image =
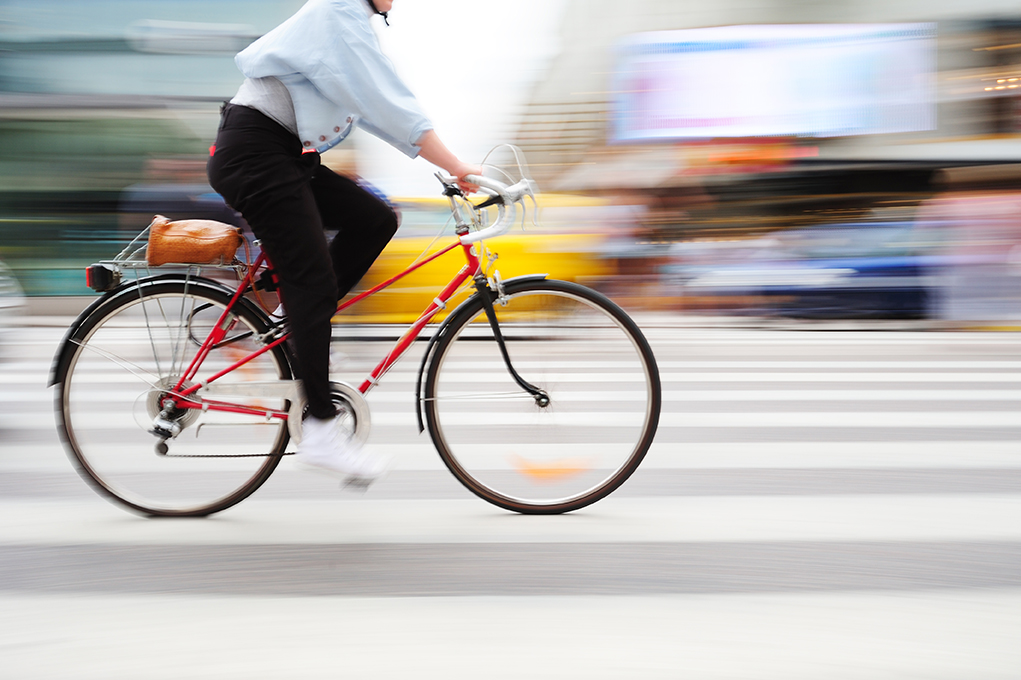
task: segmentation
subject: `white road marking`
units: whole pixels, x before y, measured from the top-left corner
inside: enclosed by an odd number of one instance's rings
[[[1021,428],[1021,412],[999,411],[916,412],[878,411],[848,412],[817,412],[791,412],[739,413],[735,412],[691,413],[663,412],[659,422],[659,428],[860,428],[929,428],[938,430],[960,428]],[[485,412],[474,413],[470,412],[450,413],[443,418],[444,426],[463,426],[494,427],[505,425],[610,428],[638,426],[643,414],[610,410],[604,412],[587,411],[574,413],[561,410],[493,415]],[[83,430],[110,429],[143,430],[128,414],[84,412],[75,426]],[[45,413],[8,414],[0,414],[0,429],[34,429],[53,426],[53,415]],[[372,414],[373,427],[414,427],[416,422],[414,412],[410,410],[404,413],[380,412]],[[230,416],[231,422],[242,420],[244,416]]]
[[[821,383],[1021,383],[1021,372],[763,372],[731,372],[717,371],[695,372],[661,372],[660,376],[662,383],[728,383],[753,382],[788,383],[792,382]],[[550,382],[598,383],[633,382],[644,380],[643,374],[636,371],[614,373],[595,372],[579,367],[577,372],[543,373],[539,376],[525,377]],[[509,382],[506,371],[478,372],[466,371],[443,373],[441,381],[459,384],[484,385],[488,383],[500,384]],[[103,385],[120,383],[133,384],[143,382],[126,371],[92,371],[78,375],[79,383]],[[34,384],[45,386],[48,378],[40,373],[0,372],[0,384]],[[380,383],[413,383],[418,379],[417,371],[389,372]]]
[[[838,442],[781,441],[748,443],[722,442],[682,444],[654,443],[640,469],[991,469],[1021,469],[1021,447],[1016,442],[978,441]],[[0,472],[41,472],[73,474],[71,465],[54,431],[48,444],[6,444],[0,447]],[[377,444],[369,441],[369,450],[392,458],[392,469],[409,471],[446,470],[428,436],[424,433],[415,442],[400,444]],[[142,456],[143,464],[117,466],[116,471],[151,470],[148,458],[152,453],[151,447],[111,446],[104,451],[112,457]],[[577,444],[560,444],[550,450],[551,458],[570,458],[601,452],[599,445]],[[182,462],[180,469],[214,473],[219,468],[215,460]]]
[[[933,389],[927,390],[890,388],[881,390],[839,389],[823,390],[809,389],[765,390],[696,389],[688,390],[663,390],[662,397],[668,411],[670,402],[757,402],[763,404],[794,401],[817,402],[871,402],[875,401],[892,402],[998,402],[1021,401],[1021,390],[1007,389]],[[570,391],[558,393],[559,398],[568,401],[629,401],[645,401],[648,392],[640,390],[615,390],[602,393],[596,391],[580,392]],[[40,403],[53,401],[55,393],[41,388],[32,390],[7,390],[0,394],[0,403]],[[412,390],[384,390],[385,385],[370,392],[366,397],[370,404],[396,404],[413,405],[415,398]],[[138,398],[141,389],[133,390],[103,390],[101,397],[105,400],[114,401]]]

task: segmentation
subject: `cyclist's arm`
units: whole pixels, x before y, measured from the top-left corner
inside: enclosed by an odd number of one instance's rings
[[[479,188],[475,185],[464,181],[464,177],[469,174],[482,175],[482,168],[465,163],[455,156],[444,144],[434,130],[428,130],[417,140],[416,145],[420,150],[419,155],[426,160],[440,168],[457,177],[462,190],[472,192]]]

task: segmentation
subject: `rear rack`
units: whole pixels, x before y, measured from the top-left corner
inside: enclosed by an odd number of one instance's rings
[[[146,252],[150,227],[147,226],[129,242],[125,248],[112,259],[99,261],[86,268],[86,282],[88,287],[98,292],[105,292],[119,286],[123,279],[125,271],[132,272],[135,279],[158,272],[183,271],[199,276],[203,269],[226,270],[233,270],[238,277],[243,277],[249,265],[236,257],[231,262],[198,264],[194,263],[168,263],[160,265],[150,265],[146,259]]]

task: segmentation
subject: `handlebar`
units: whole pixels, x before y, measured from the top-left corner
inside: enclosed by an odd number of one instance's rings
[[[490,226],[481,230],[462,235],[460,239],[461,243],[468,244],[505,234],[515,222],[516,212],[516,205],[522,202],[526,196],[534,198],[534,182],[527,179],[523,179],[512,185],[508,185],[495,179],[477,175],[466,175],[464,179],[469,183],[477,185],[488,195],[502,199],[497,205],[498,213],[496,221]],[[458,181],[456,177],[438,173],[436,174],[444,184],[455,185]]]

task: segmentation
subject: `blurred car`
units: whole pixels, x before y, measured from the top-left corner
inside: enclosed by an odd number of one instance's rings
[[[529,217],[524,228],[514,227],[505,235],[485,243],[485,247],[498,255],[493,268],[505,280],[515,276],[541,273],[553,278],[589,283],[605,279],[611,272],[612,264],[605,256],[603,245],[608,236],[598,222],[599,201],[566,196],[544,195],[538,199],[543,212],[538,226],[533,226]],[[451,224],[443,229],[451,216],[446,199],[417,198],[393,200],[401,212],[401,226],[396,235],[358,285],[355,292],[366,290],[400,273],[419,258],[452,243],[456,238]],[[465,264],[461,249],[454,249],[387,288],[342,312],[336,320],[363,323],[411,323],[424,311],[440,291]],[[448,312],[469,295],[471,290],[464,290],[448,304]],[[447,312],[441,312],[436,319],[442,319]]]
[[[715,249],[706,243],[676,244],[666,277],[679,287],[682,296],[701,301],[700,307],[735,310],[749,314],[804,318],[924,318],[929,307],[928,299],[932,283],[928,272],[931,261],[916,243],[913,223],[897,221],[826,225],[778,232],[764,238],[730,242]]]

